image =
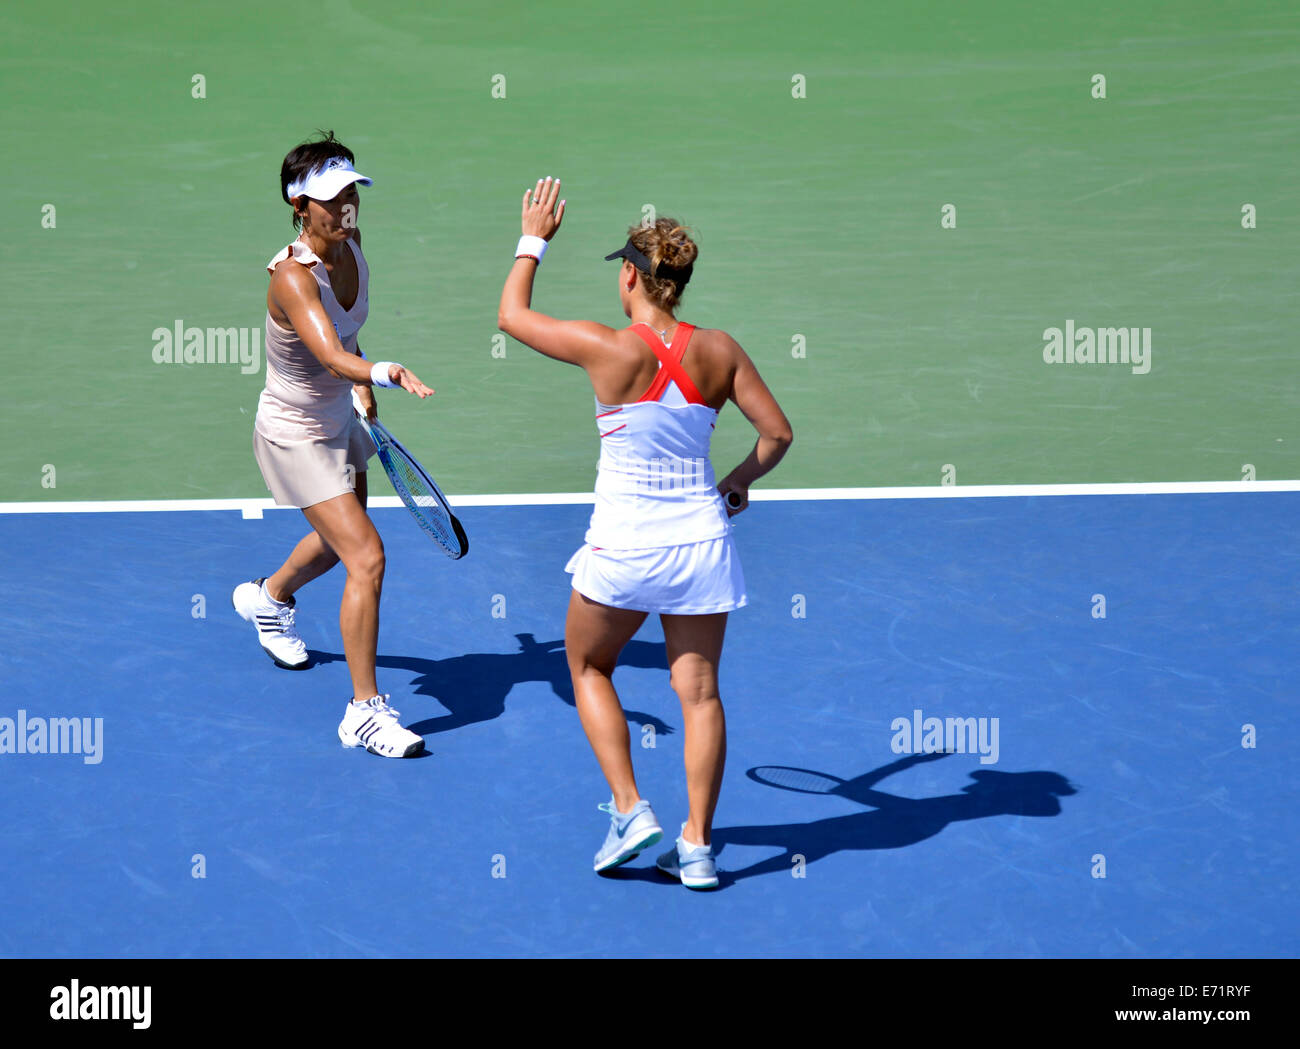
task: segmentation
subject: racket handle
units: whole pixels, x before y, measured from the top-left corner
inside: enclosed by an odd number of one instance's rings
[[[352,400],[354,409],[357,415],[363,419],[366,417],[366,413],[362,405],[355,387],[351,391]]]
[[[740,494],[734,491],[728,491],[725,497],[726,504],[730,509],[737,510],[742,506],[742,499]]]

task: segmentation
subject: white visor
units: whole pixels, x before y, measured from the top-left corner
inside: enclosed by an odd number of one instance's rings
[[[329,201],[335,197],[347,186],[355,182],[367,186],[372,185],[372,180],[355,171],[350,162],[345,157],[332,157],[319,167],[310,171],[303,177],[291,183],[286,189],[286,194],[290,200],[299,196],[305,196],[320,201]]]

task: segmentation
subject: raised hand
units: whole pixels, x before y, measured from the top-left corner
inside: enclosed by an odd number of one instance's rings
[[[560,199],[557,210],[556,201],[559,193],[560,179],[539,179],[536,186],[525,191],[522,204],[522,233],[526,235],[537,236],[549,241],[558,230],[564,214],[566,201]]]

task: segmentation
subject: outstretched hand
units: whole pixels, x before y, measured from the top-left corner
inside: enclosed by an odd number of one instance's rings
[[[415,374],[408,369],[400,365],[394,364],[389,369],[389,380],[398,384],[403,389],[423,399],[434,394],[434,390],[421,382]]]
[[[549,241],[558,230],[564,215],[566,200],[559,200],[557,210],[556,204],[561,180],[548,177],[544,179],[539,179],[536,186],[525,191],[522,204],[522,233],[526,235],[537,236]]]

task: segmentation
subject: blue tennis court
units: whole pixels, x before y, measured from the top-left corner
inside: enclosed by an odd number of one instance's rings
[[[1290,900],[1300,831],[1289,789],[1299,725],[1294,700],[1297,493],[757,502],[736,524],[752,604],[731,617],[722,673],[730,753],[714,834],[723,884],[716,894],[693,894],[652,869],[660,845],[604,878],[589,869],[609,821],[595,806],[609,797],[576,717],[562,644],[568,580],[561,567],[580,541],[590,509],[582,504],[458,509],[472,542],[463,562],[444,559],[401,509],[374,511],[389,552],[379,647],[380,684],[429,749],[425,758],[392,762],[340,747],[335,731],[350,690],[337,632],[341,568],[299,592],[298,625],[316,664],[300,674],[276,669],[229,606],[233,585],[273,569],[305,527],[297,512],[8,513],[0,516],[9,569],[0,623],[7,697],[0,719],[0,812],[7,832],[0,864],[0,955],[74,957],[668,956],[1267,957],[1293,955],[1300,922]],[[615,676],[631,725],[639,783],[669,832],[686,816],[678,702],[668,686],[661,632],[650,619]],[[779,765],[848,783],[838,794],[794,793],[746,773]],[[972,726],[954,753],[934,753],[929,719]]]

